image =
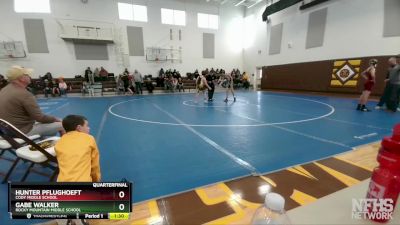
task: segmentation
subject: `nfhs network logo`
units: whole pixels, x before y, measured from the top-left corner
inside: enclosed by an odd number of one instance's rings
[[[393,209],[393,205],[394,201],[391,199],[370,199],[364,198],[366,199],[352,199],[352,218],[355,219],[368,219],[375,220],[373,219],[382,220],[387,220],[392,219]]]

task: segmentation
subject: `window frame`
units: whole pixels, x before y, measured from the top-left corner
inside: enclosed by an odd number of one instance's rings
[[[40,13],[51,14],[51,5],[50,0],[39,0],[40,2],[41,3],[35,2],[34,2],[31,0],[13,0],[14,6],[14,11],[17,13]],[[40,4],[44,4],[47,5],[40,10],[37,10],[38,7],[42,5]],[[34,10],[31,9],[34,8]]]
[[[161,8],[161,23],[167,25],[186,26],[186,11],[182,10],[178,10],[166,8]],[[163,15],[166,15],[166,13],[171,14],[172,12],[172,16],[170,15],[171,18],[167,18]],[[182,16],[180,19],[179,16]]]
[[[118,16],[119,20],[123,20],[139,22],[148,22],[147,6],[141,5],[132,4],[128,3],[121,2],[117,2],[118,14]],[[145,15],[145,18],[139,18],[141,17],[137,15],[139,14],[140,15],[142,14]],[[125,10],[126,14],[122,15],[121,12],[124,12]],[[126,7],[128,7],[128,9],[121,8],[125,6]],[[143,9],[144,9],[141,14],[140,11]]]
[[[148,22],[147,6],[141,5],[137,5],[133,4],[133,20],[139,22]],[[138,14],[141,15],[139,14],[144,14],[145,16],[145,20],[143,20],[140,18],[139,18]],[[143,9],[145,10],[140,10]],[[143,12],[138,12],[141,11]]]
[[[211,14],[201,13],[197,13],[197,17],[198,23],[197,21],[198,28],[206,29],[210,29],[217,30],[219,29],[219,15]],[[205,23],[205,20],[201,22],[201,20],[205,19],[206,17],[207,19],[207,23]],[[213,21],[212,18],[216,19],[216,23],[212,22]],[[204,18],[201,18],[202,17]]]

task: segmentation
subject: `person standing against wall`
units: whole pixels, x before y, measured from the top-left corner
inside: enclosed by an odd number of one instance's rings
[[[87,69],[85,71],[85,80],[90,83],[90,77],[91,77],[93,73],[90,68],[91,67],[87,67]],[[53,78],[47,78],[49,80]]]
[[[143,94],[142,86],[143,80],[141,73],[137,72],[139,71],[135,69],[134,72],[133,77],[134,75],[135,84],[136,88],[136,92],[138,95],[140,91],[140,94]]]

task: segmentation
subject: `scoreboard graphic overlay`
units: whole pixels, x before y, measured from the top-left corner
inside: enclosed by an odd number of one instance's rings
[[[23,183],[11,182],[8,187],[9,189],[9,211],[11,219],[44,219],[48,218],[55,219],[128,219],[132,209],[131,183],[127,182],[111,183],[113,182],[85,183]]]

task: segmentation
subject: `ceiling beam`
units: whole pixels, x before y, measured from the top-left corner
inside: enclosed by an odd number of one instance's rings
[[[222,5],[229,1],[230,0],[224,0],[221,2],[221,6]]]
[[[235,6],[239,6],[240,5],[247,0],[242,0],[236,4],[235,5]]]
[[[262,1],[264,0],[259,0],[257,1],[253,4],[247,7],[250,8],[256,5]]]

